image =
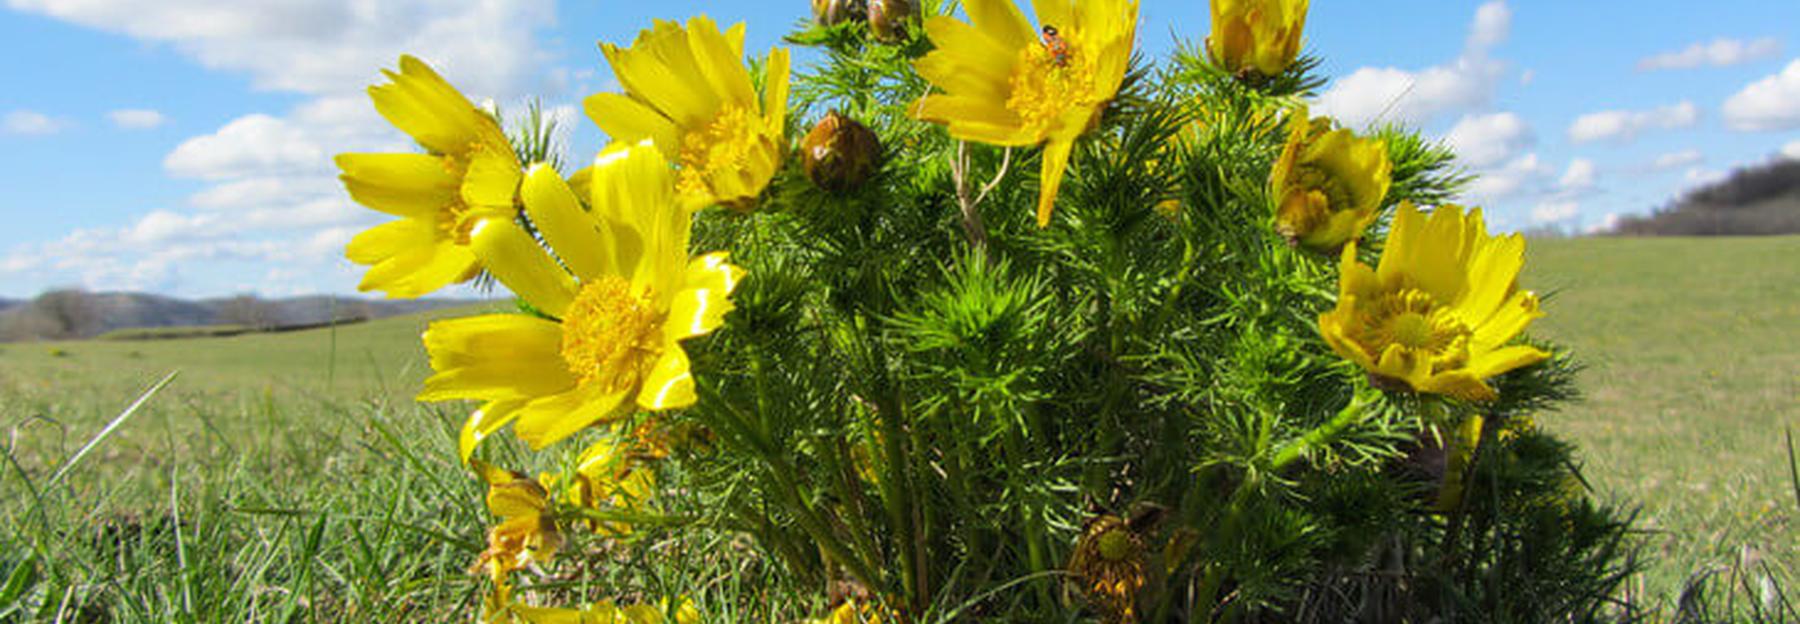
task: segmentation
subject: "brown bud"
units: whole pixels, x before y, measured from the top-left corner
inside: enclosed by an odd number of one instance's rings
[[[917,18],[917,9],[914,0],[868,0],[867,9],[867,18],[872,32],[877,40],[887,43],[896,43],[905,37],[911,22]]]
[[[863,16],[864,8],[862,0],[811,0],[814,18],[820,25],[828,27],[859,19]]]
[[[877,136],[865,126],[833,109],[813,127],[802,141],[802,163],[807,176],[819,187],[829,191],[840,192],[856,187],[866,181],[874,172],[880,158],[881,147]]]

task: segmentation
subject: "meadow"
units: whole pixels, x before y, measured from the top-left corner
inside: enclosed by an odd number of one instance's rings
[[[449,463],[461,407],[416,405],[408,398],[429,370],[417,337],[426,321],[479,308],[394,318],[332,330],[168,341],[0,344],[0,524],[0,622],[19,617],[75,621],[464,620],[480,599],[475,577],[467,573],[485,520],[477,484]],[[1587,366],[1580,383],[1586,400],[1537,421],[1579,444],[1585,478],[1601,499],[1639,508],[1646,569],[1631,583],[1635,600],[1671,608],[1691,576],[1720,568],[1720,578],[1763,592],[1789,588],[1800,566],[1800,497],[1785,438],[1800,422],[1800,237],[1746,239],[1614,238],[1532,241],[1524,285],[1548,294],[1547,315],[1532,331],[1573,350]],[[671,564],[659,581],[708,604],[708,596],[753,590],[755,577]],[[174,371],[180,372],[133,410],[127,407]],[[715,610],[707,614],[721,622],[739,618]],[[736,566],[715,556],[704,566]]]

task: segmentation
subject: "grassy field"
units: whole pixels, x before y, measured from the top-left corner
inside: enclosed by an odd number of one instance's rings
[[[428,371],[417,336],[429,318],[469,313],[459,310],[384,320],[327,331],[170,341],[0,344],[0,439],[9,460],[0,475],[0,575],[35,560],[25,601],[8,602],[9,580],[0,577],[0,622],[9,605],[26,604],[38,617],[108,612],[127,620],[166,621],[158,614],[191,613],[188,621],[258,619],[288,621],[285,613],[317,613],[320,601],[336,602],[329,611],[374,620],[441,619],[475,604],[477,584],[465,573],[483,517],[477,487],[445,459],[461,413],[414,405],[408,398]],[[1670,600],[1691,572],[1742,561],[1800,571],[1800,502],[1789,475],[1783,432],[1800,428],[1800,237],[1760,239],[1594,239],[1533,241],[1526,286],[1551,295],[1536,332],[1574,350],[1590,366],[1581,383],[1588,400],[1539,421],[1581,445],[1586,477],[1604,498],[1640,508],[1652,565],[1637,583],[1650,600]],[[139,394],[175,369],[181,375],[64,476],[57,470]],[[703,587],[684,589],[705,603]]]
[[[1548,315],[1532,329],[1572,349],[1589,367],[1581,382],[1587,401],[1540,421],[1578,442],[1586,459],[1585,476],[1604,497],[1640,506],[1655,562],[1643,580],[1646,589],[1666,596],[1694,571],[1741,560],[1800,573],[1800,493],[1791,479],[1784,437],[1789,428],[1800,436],[1800,237],[1706,239],[1587,239],[1532,241],[1525,285],[1549,296]]]

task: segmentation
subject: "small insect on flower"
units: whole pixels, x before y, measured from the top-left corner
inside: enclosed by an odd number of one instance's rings
[[[1058,30],[1055,26],[1046,24],[1042,28],[1042,41],[1052,58],[1054,65],[1058,67],[1067,67],[1070,56],[1070,49],[1068,44],[1060,35]]]

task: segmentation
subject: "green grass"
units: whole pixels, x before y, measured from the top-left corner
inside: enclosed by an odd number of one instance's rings
[[[1577,442],[1586,461],[1584,475],[1603,496],[1642,506],[1640,522],[1655,560],[1642,585],[1654,595],[1670,596],[1689,574],[1710,566],[1765,562],[1793,579],[1800,570],[1800,512],[1783,435],[1789,427],[1800,433],[1800,237],[1769,238],[1624,238],[1531,241],[1525,285],[1548,295],[1547,314],[1532,330],[1573,350],[1588,366],[1580,382],[1587,400],[1540,421]]]
[[[0,557],[0,622],[12,607],[42,620],[105,612],[115,621],[370,621],[462,619],[478,600],[479,580],[466,573],[485,519],[478,487],[449,458],[461,408],[415,405],[409,398],[429,370],[417,337],[428,319],[470,313],[465,309],[394,318],[330,330],[147,342],[0,344]],[[1604,498],[1641,506],[1651,567],[1636,585],[1645,600],[1670,601],[1694,571],[1749,560],[1789,574],[1800,567],[1800,511],[1782,439],[1785,428],[1800,429],[1800,237],[1754,239],[1594,239],[1532,241],[1525,285],[1551,295],[1535,332],[1573,349],[1589,366],[1581,382],[1588,400],[1539,421],[1580,444],[1587,478]],[[683,587],[703,605],[729,602],[707,598],[763,591],[753,570],[690,568],[711,585],[658,577],[659,587]],[[49,488],[51,477],[144,390],[175,369],[181,374]],[[15,599],[6,581],[22,563],[29,572]],[[761,619],[713,612],[715,619]]]

